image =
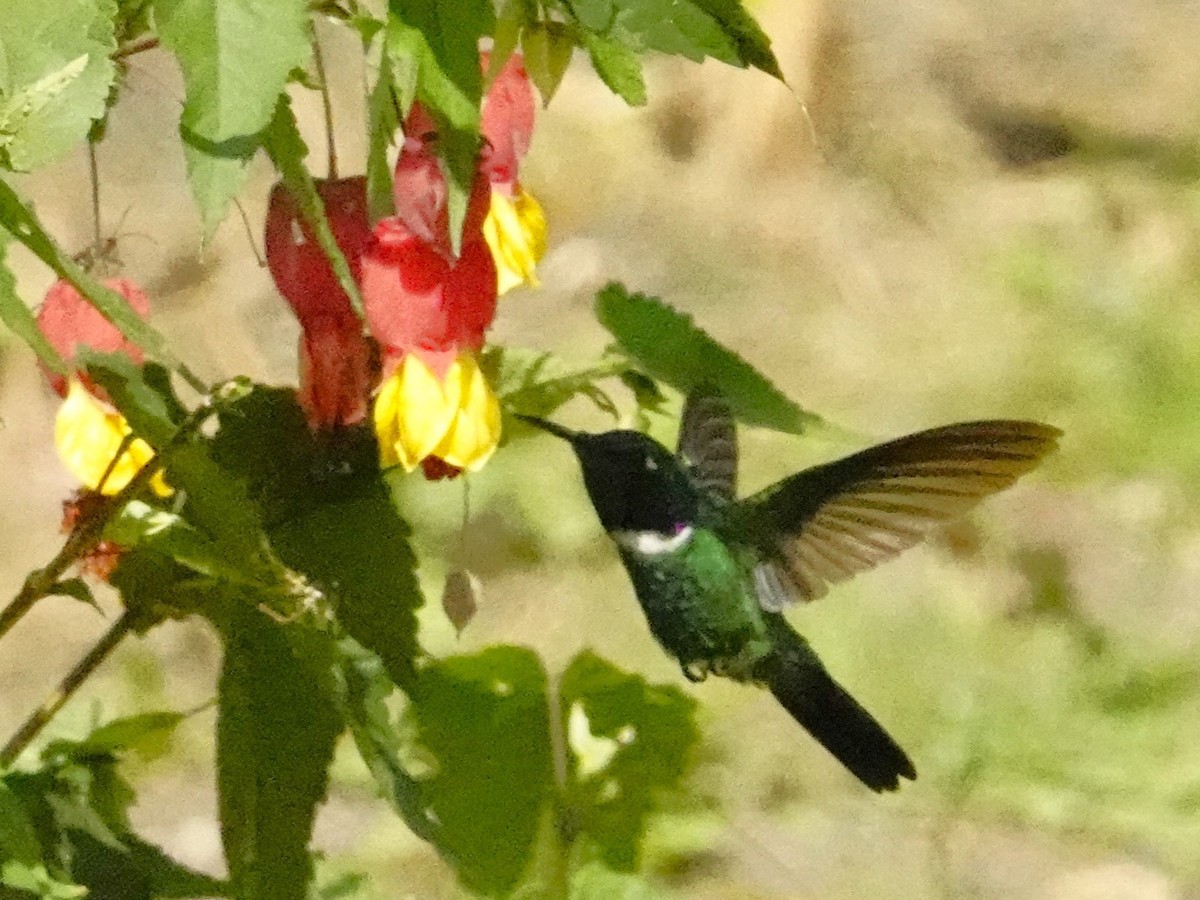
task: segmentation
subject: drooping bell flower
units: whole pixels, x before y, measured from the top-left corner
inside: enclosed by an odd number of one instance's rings
[[[374,381],[373,350],[363,331],[362,325],[325,254],[291,194],[280,182],[271,191],[265,230],[265,242],[268,265],[276,285],[297,316],[302,328],[299,350],[300,380],[298,399],[313,431],[356,424],[365,418]],[[366,179],[361,176],[315,182],[324,205],[329,226],[355,280],[361,280],[361,253],[372,236],[367,211]]]
[[[462,470],[476,471],[486,463],[498,445],[501,426],[501,413],[498,400],[488,384],[472,351],[465,351],[457,355],[442,374],[435,373],[417,353],[406,354],[396,372],[384,382],[375,402],[375,421],[383,465],[400,465],[408,472],[421,465],[428,478],[452,477]]]
[[[77,351],[83,347],[105,352],[123,353],[139,364],[143,358],[140,349],[130,342],[68,283],[60,279],[47,292],[37,318],[40,329],[66,362],[70,372],[66,377],[46,370],[50,385],[64,400],[56,415],[55,445],[64,464],[88,490],[113,495],[121,491],[154,455],[153,450],[139,437],[124,443],[132,431],[123,416],[112,406],[103,390],[76,366]],[[106,286],[125,297],[135,311],[144,316],[148,313],[149,305],[146,295],[129,279],[116,278],[105,281]],[[162,497],[172,493],[159,472],[151,481],[151,487]]]
[[[498,443],[500,432],[500,405],[478,366],[476,356],[495,311],[497,279],[493,260],[480,232],[464,234],[461,255],[447,259],[442,242],[426,242],[396,216],[379,221],[372,242],[363,254],[362,291],[369,324],[382,352],[384,379],[375,400],[374,421],[384,465],[400,464],[408,472],[420,465],[428,478],[453,477],[463,470],[476,470],[488,460]]]
[[[530,146],[535,116],[535,97],[521,55],[514,52],[498,74],[484,97],[481,113],[481,132],[486,142],[481,157],[480,168],[491,185],[490,208],[484,226],[484,235],[495,257],[501,295],[523,283],[538,287],[535,269],[546,249],[546,224],[543,210],[534,196],[522,188],[519,178],[519,167]]]
[[[385,375],[390,373],[406,353],[418,353],[438,375],[443,374],[461,349],[479,350],[496,311],[496,277],[493,259],[480,234],[464,235],[461,256],[447,260],[436,246],[421,239],[395,216],[377,222],[372,242],[363,253],[361,286],[367,318],[372,333],[381,346]]]
[[[280,181],[271,190],[265,228],[265,246],[268,266],[279,293],[288,301],[303,327],[313,320],[332,317],[347,319],[355,316],[349,297],[342,288],[326,256],[292,194]],[[371,237],[365,176],[331,180],[316,180],[315,185],[325,207],[327,220],[336,242],[346,259],[353,277],[357,281],[360,275],[360,254]]]
[[[494,257],[500,295],[523,282],[536,286],[535,268],[546,247],[546,223],[540,204],[520,186],[518,175],[520,161],[528,151],[535,117],[534,92],[519,54],[512,55],[490,86],[481,109],[482,146],[463,227],[464,242],[481,228]],[[414,234],[448,256],[450,251],[446,185],[437,154],[437,124],[421,103],[414,103],[404,124],[404,141],[395,166],[393,188],[396,215]],[[490,54],[484,53],[481,62],[486,71]]]

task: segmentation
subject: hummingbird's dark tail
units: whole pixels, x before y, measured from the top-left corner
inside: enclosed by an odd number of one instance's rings
[[[800,637],[788,629],[790,641],[773,656],[762,675],[773,695],[796,720],[804,728],[863,783],[876,792],[897,790],[900,778],[916,779],[916,772],[912,762],[894,740],[873,717],[830,676],[814,653]]]

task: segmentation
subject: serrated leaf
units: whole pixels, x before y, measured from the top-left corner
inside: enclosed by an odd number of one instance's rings
[[[34,213],[22,203],[19,197],[6,182],[0,179],[0,226],[26,247],[59,276],[70,283],[127,338],[142,348],[149,357],[157,360],[169,368],[180,371],[185,369],[170,350],[164,337],[144,320],[121,295],[103,285],[80,267],[55,242],[41,225]]]
[[[76,834],[71,837],[72,876],[87,889],[87,897],[99,900],[163,900],[167,898],[233,897],[232,885],[228,882],[196,871],[170,858],[158,847],[132,835],[123,836],[124,849],[116,850],[85,835]]]
[[[293,391],[260,388],[223,413],[214,451],[221,466],[236,474],[260,511],[274,551],[285,564],[306,577],[330,598],[339,621],[350,635],[383,658],[393,679],[402,686],[411,684],[415,657],[419,655],[415,610],[424,602],[414,572],[417,564],[408,543],[409,528],[396,511],[379,468],[377,447],[368,429],[348,429],[335,441],[319,441],[310,433]]]
[[[0,0],[0,46],[3,50],[4,69],[0,87],[0,157],[6,167],[25,172],[61,159],[86,137],[93,121],[103,116],[116,69],[110,57],[115,48],[114,21],[117,11],[115,0],[68,0],[51,4],[30,3],[25,0]]]
[[[235,896],[242,900],[306,900],[313,867],[308,850],[317,805],[324,797],[335,742],[344,725],[327,690],[321,685],[318,660],[295,652],[283,627],[240,598],[234,598],[219,626],[226,646],[218,693],[217,753],[218,788],[222,838]]]
[[[611,868],[630,872],[636,867],[645,824],[664,792],[678,789],[699,734],[694,721],[695,701],[674,687],[649,685],[642,677],[626,673],[587,650],[574,658],[560,682],[560,708],[563,717],[562,726],[570,739],[573,777],[566,801],[576,818],[583,842]]]
[[[394,57],[410,57],[417,62],[417,97],[433,112],[440,115],[455,129],[478,134],[483,81],[479,59],[478,45],[481,38],[491,34],[495,19],[491,0],[390,0],[387,52]]]
[[[821,422],[821,418],[805,410],[778,390],[768,379],[735,353],[714,340],[694,323],[691,317],[672,308],[656,297],[629,293],[618,283],[610,283],[597,294],[596,314],[599,321],[616,339],[619,346],[650,375],[685,392],[706,383],[717,389],[729,404],[735,416],[746,423],[798,434]]]
[[[585,47],[589,34],[610,40],[636,55],[648,50],[683,56],[697,62],[710,57],[737,67],[754,66],[782,81],[783,77],[766,36],[738,0],[577,0],[571,7],[585,33]]]
[[[536,655],[520,647],[494,646],[474,655],[449,657],[422,670],[408,712],[415,727],[417,740],[436,762],[436,770],[422,785],[425,801],[439,825],[434,840],[439,852],[453,864],[462,883],[472,890],[493,896],[511,890],[527,865],[553,781],[546,697],[546,675]]]
[[[13,235],[0,227],[0,319],[38,356],[39,360],[51,370],[59,374],[66,374],[66,364],[38,327],[35,316],[17,293],[15,279],[7,263],[7,251]]]
[[[736,65],[741,62],[735,43],[714,19],[689,0],[618,0],[616,15],[611,32],[615,37],[623,32],[639,47],[685,57],[697,63],[710,56],[724,63]]]
[[[548,105],[555,94],[570,63],[575,46],[575,40],[563,24],[553,21],[528,25],[521,35],[521,40],[526,70],[541,96],[543,105]]]
[[[184,76],[186,97],[180,125],[188,155],[188,173],[201,213],[206,241],[226,212],[243,179],[246,164],[259,145],[258,136],[273,118],[277,101],[292,70],[306,64],[311,51],[308,10],[306,0],[155,0],[155,21],[161,41],[177,56]]]
[[[181,133],[187,178],[195,203],[200,214],[202,242],[207,243],[227,213],[231,204],[247,180],[250,160],[258,146],[257,140],[251,148],[249,142],[226,151],[201,139],[189,132]]]
[[[308,150],[300,134],[288,97],[281,96],[274,116],[264,136],[264,146],[278,170],[285,185],[296,200],[302,215],[313,231],[318,243],[328,259],[340,285],[350,299],[352,306],[361,318],[363,314],[362,299],[355,279],[330,227],[325,208],[314,182],[304,163]]]
[[[581,37],[583,47],[587,50],[594,69],[606,86],[631,106],[640,106],[646,104],[647,94],[640,60],[634,52],[615,40],[586,30]]]

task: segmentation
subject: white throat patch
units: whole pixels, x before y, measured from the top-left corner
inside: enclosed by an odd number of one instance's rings
[[[642,531],[620,530],[612,532],[613,539],[623,548],[642,555],[655,556],[673,552],[685,546],[691,539],[694,529],[689,525],[685,525],[675,534],[666,534],[651,530]]]

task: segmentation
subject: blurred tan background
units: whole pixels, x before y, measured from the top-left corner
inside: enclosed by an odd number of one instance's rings
[[[609,96],[580,58],[540,121],[523,179],[545,204],[552,233],[540,289],[505,297],[493,337],[586,360],[607,342],[589,314],[594,290],[611,277],[666,298],[845,433],[800,439],[744,429],[742,478],[745,489],[871,441],[954,420],[998,416],[1044,419],[1066,430],[1062,451],[1042,470],[943,537],[792,615],[835,673],[894,733],[916,762],[921,778],[894,797],[876,798],[847,776],[763,694],[716,682],[686,688],[700,699],[705,738],[688,796],[653,824],[645,866],[664,896],[707,898],[1010,898],[1183,900],[1200,897],[1200,237],[1200,5],[1170,0],[1138,0],[1119,8],[1066,0],[776,2],[757,5],[795,94],[757,73],[657,59],[648,68],[650,106],[631,111]],[[422,639],[439,654],[505,641],[535,646],[557,667],[585,645],[653,679],[681,685],[681,675],[652,642],[622,571],[594,521],[569,454],[545,441],[507,447],[475,480],[465,562],[484,580],[484,607],[459,641],[435,604],[456,539],[461,486],[410,481],[400,491],[417,536],[429,597]],[[155,318],[193,368],[212,380],[238,373],[294,384],[296,328],[234,214],[202,252],[174,130],[183,91],[169,60],[154,52],[136,57],[100,159],[107,230],[117,229],[125,270],[151,293]],[[61,501],[74,487],[51,449],[55,400],[41,384],[30,354],[9,340],[0,359],[1,595],[14,595],[24,573],[55,553]],[[368,871],[374,897],[458,897],[448,870],[392,818],[349,751],[316,829],[331,872]],[[77,734],[92,720],[156,707],[193,708],[213,695],[218,646],[200,625],[172,623],[122,648],[54,726]],[[143,795],[134,817],[145,833],[194,866],[221,868],[211,771],[212,711],[192,717],[165,758],[132,766]],[[91,609],[52,598],[0,645],[0,732],[8,734],[107,626]],[[85,245],[91,232],[83,155],[22,183],[45,221],[68,248]],[[328,28],[321,33],[332,58],[342,172],[361,170],[360,63],[351,37]],[[261,223],[271,172],[259,159],[242,199],[250,222]],[[308,96],[301,107],[318,174],[323,156],[318,103]],[[49,285],[46,272],[15,259],[30,303]],[[558,415],[576,427],[601,427],[604,419],[581,402]]]

